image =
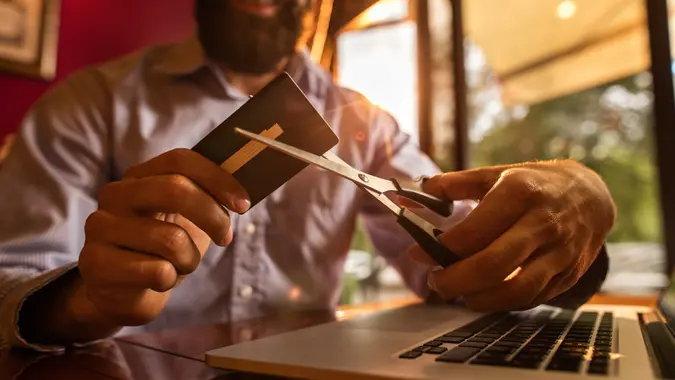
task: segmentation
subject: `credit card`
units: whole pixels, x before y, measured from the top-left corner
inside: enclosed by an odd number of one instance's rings
[[[251,208],[269,195],[305,168],[308,164],[267,147],[262,144],[235,133],[234,128],[236,127],[280,141],[317,155],[322,155],[335,146],[339,141],[338,137],[291,77],[286,73],[282,73],[255,95],[193,147],[193,151],[199,153],[214,162],[233,175],[246,190],[251,198]]]

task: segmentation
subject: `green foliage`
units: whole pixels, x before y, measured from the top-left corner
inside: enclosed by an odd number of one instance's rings
[[[359,285],[358,281],[354,276],[349,274],[344,274],[343,281],[340,296],[338,303],[340,305],[345,305],[354,304],[354,300],[357,294],[359,289]]]
[[[357,250],[364,251],[372,254],[373,248],[370,240],[365,231],[361,218],[358,218],[354,235],[351,244],[351,250]]]
[[[601,175],[606,182],[615,200],[618,211],[617,223],[607,239],[612,242],[641,241],[657,241],[661,240],[658,189],[652,137],[652,111],[651,91],[648,78],[641,74],[567,96],[530,106],[524,117],[516,118],[512,112],[505,122],[496,121],[473,145],[471,155],[473,166],[497,165],[527,161],[571,158],[580,161]],[[475,101],[471,106],[474,117],[486,106]]]

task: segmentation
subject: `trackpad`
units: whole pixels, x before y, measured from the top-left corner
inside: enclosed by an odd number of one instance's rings
[[[354,318],[343,322],[340,325],[347,328],[351,328],[398,332],[421,332],[430,329],[437,328],[441,325],[449,322],[462,320],[463,321],[471,320],[481,315],[472,313],[461,307],[442,305],[414,305],[395,309]]]

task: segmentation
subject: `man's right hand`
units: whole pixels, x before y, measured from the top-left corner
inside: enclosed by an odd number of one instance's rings
[[[185,149],[175,149],[129,169],[122,180],[106,185],[99,193],[99,208],[87,219],[85,227],[86,240],[78,261],[79,276],[68,284],[69,290],[59,289],[51,298],[60,298],[55,314],[63,316],[46,334],[57,341],[71,340],[78,341],[104,338],[123,326],[141,325],[152,321],[163,309],[173,288],[186,276],[196,269],[211,241],[224,247],[233,240],[229,215],[225,208],[237,212],[245,212],[251,205],[246,191],[229,173],[199,154]]]
[[[232,241],[229,215],[225,208],[238,212],[245,212],[250,206],[247,193],[232,176],[217,165],[195,152],[183,149],[177,149],[130,168],[121,181],[107,184],[99,193],[99,210],[90,215],[85,225],[86,241],[79,259],[79,271],[85,285],[86,295],[98,311],[115,323],[124,326],[146,324],[155,318],[162,310],[172,289],[179,283],[182,277],[195,271],[211,241],[223,247]]]

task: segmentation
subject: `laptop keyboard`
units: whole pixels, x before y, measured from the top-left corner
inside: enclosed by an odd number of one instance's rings
[[[510,314],[493,314],[476,320],[436,338],[400,355],[401,359],[416,359],[423,355],[437,355],[435,360],[439,362],[464,363],[471,365],[485,365],[597,374],[608,374],[613,335],[613,314],[609,312],[600,313],[592,311],[577,312],[572,310],[563,310],[559,312],[545,310],[526,317]]]

